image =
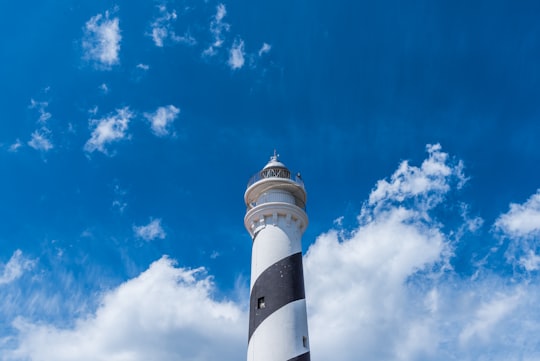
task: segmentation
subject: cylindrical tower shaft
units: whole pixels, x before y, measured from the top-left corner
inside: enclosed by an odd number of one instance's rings
[[[301,238],[309,222],[305,210],[306,193],[300,177],[292,179],[289,171],[274,155],[269,162],[249,183],[245,195],[247,210],[245,218],[245,226],[253,237],[249,321],[248,352],[247,361],[310,361],[310,356],[303,274]]]

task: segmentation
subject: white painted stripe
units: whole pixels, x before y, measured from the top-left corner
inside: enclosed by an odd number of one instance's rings
[[[250,288],[251,290],[256,280],[260,275],[264,271],[275,263],[284,258],[296,253],[301,252],[301,235],[294,223],[287,224],[286,220],[280,216],[278,221],[280,226],[270,224],[260,231],[253,244],[252,255],[251,284]]]
[[[248,361],[285,361],[305,353],[309,351],[309,341],[306,348],[302,337],[308,337],[306,306],[305,299],[289,303],[273,313],[259,325],[253,334],[248,345]]]

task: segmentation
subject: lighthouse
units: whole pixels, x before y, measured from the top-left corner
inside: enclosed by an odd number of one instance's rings
[[[303,182],[299,175],[292,177],[288,168],[278,160],[278,156],[276,151],[264,168],[250,179],[244,197],[247,208],[244,223],[252,238],[252,253],[248,343],[247,361],[310,361],[310,354],[302,260],[301,238],[308,224],[308,218],[305,210],[306,194]]]

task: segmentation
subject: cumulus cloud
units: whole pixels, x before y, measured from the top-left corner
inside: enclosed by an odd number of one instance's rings
[[[130,119],[132,119],[134,115],[126,106],[125,108],[117,109],[116,113],[100,119],[90,119],[90,126],[93,130],[90,138],[86,143],[84,147],[85,151],[90,153],[97,150],[105,154],[108,154],[107,146],[111,143],[119,141],[127,137],[127,132]]]
[[[462,162],[453,160],[437,145],[427,146],[428,158],[418,167],[403,161],[389,180],[380,180],[371,193],[358,218],[358,226],[352,230],[332,230],[320,236],[309,249],[304,259],[308,308],[312,353],[323,359],[338,358],[345,361],[363,359],[392,360],[477,360],[489,355],[489,360],[506,360],[512,355],[520,354],[524,359],[539,357],[540,349],[534,341],[528,341],[531,330],[540,330],[540,308],[534,305],[539,295],[540,287],[527,287],[527,283],[512,284],[496,274],[489,273],[469,279],[457,275],[452,269],[453,245],[452,236],[455,232],[450,225],[444,225],[436,217],[440,208],[446,208],[449,195],[461,187],[465,181]],[[476,231],[481,225],[479,218],[464,217],[464,225],[455,226],[463,231]],[[463,212],[463,207],[456,207],[456,212]]]
[[[100,68],[109,69],[114,65],[119,64],[119,59],[120,43],[122,38],[119,23],[118,17],[111,17],[108,11],[103,14],[98,14],[85,23],[82,45],[85,59],[96,63]]]
[[[213,42],[208,48],[204,50],[203,55],[208,56],[212,56],[216,54],[218,49],[222,47],[225,40],[224,33],[228,32],[230,28],[230,24],[223,21],[223,20],[227,13],[226,7],[223,3],[219,3],[216,8],[216,13],[212,20],[210,24],[210,31],[213,37]]]
[[[243,67],[245,62],[244,40],[238,38],[234,42],[229,52],[229,56],[228,63],[229,67],[233,70],[239,69]]]
[[[31,147],[42,152],[46,152],[52,149],[53,147],[52,141],[50,139],[51,133],[49,129],[45,127],[40,128],[40,129],[33,132],[30,140],[27,144]]]
[[[152,113],[146,113],[143,115],[147,118],[151,125],[152,132],[157,136],[161,137],[166,136],[170,134],[172,124],[177,117],[180,112],[180,109],[172,105],[160,107],[154,112]]]
[[[134,226],[133,229],[137,237],[142,239],[146,241],[151,241],[158,238],[163,239],[167,236],[161,224],[161,219],[152,219],[149,224],[141,226]]]
[[[534,237],[540,235],[540,189],[535,194],[530,197],[525,203],[521,204],[512,203],[508,212],[500,216],[494,225],[506,235],[512,238],[517,238],[526,237],[524,238]]]
[[[214,293],[215,285],[202,268],[196,269],[177,268],[170,259],[164,257],[151,265],[147,271],[103,295],[99,308],[87,317],[80,319],[70,328],[60,328],[42,323],[34,324],[22,318],[17,319],[13,325],[18,330],[20,342],[17,347],[1,356],[3,360],[13,360],[30,359],[34,361],[93,360],[127,360],[131,361],[162,360],[231,360],[242,359],[245,355],[245,327],[247,321],[241,310],[231,301],[215,299]]]
[[[176,43],[183,43],[189,45],[197,44],[195,38],[188,32],[181,36],[176,33],[173,26],[178,17],[175,10],[168,12],[166,5],[158,5],[159,15],[152,22],[150,35],[154,43],[158,47],[163,47],[166,41],[169,40]]]
[[[500,216],[495,223],[494,228],[501,233],[502,237],[509,239],[509,245],[506,254],[507,259],[515,265],[519,265],[528,271],[535,271],[540,269],[540,190],[539,190],[522,204],[518,204],[512,203],[508,212]]]
[[[21,277],[25,271],[31,270],[35,266],[35,261],[28,258],[24,256],[21,250],[16,250],[11,257],[8,262],[4,265],[0,266],[0,285],[11,283]]]
[[[448,154],[441,151],[441,146],[438,144],[426,146],[429,156],[420,167],[410,166],[408,161],[403,161],[391,177],[389,181],[385,179],[378,181],[376,187],[369,197],[369,204],[373,206],[382,206],[402,202],[406,200],[413,200],[419,208],[428,210],[441,201],[443,196],[450,190],[450,185],[447,180],[450,177],[454,177],[458,180],[457,187],[460,188],[467,180],[463,174],[463,165],[460,160],[455,166],[448,163]]]

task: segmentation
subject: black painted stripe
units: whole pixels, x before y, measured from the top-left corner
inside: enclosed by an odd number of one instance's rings
[[[267,317],[280,308],[291,302],[305,298],[302,259],[302,254],[299,252],[282,259],[275,263],[264,271],[257,279],[252,289],[250,299],[249,340],[256,329]],[[261,297],[264,297],[264,308],[259,308],[258,302]]]
[[[287,361],[310,361],[310,352],[308,352],[293,358]]]

